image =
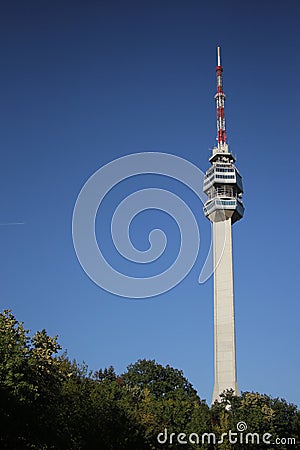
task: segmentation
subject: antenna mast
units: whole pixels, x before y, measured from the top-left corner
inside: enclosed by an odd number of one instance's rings
[[[223,68],[221,65],[221,49],[218,45],[217,50],[217,65],[216,69],[217,81],[217,93],[215,96],[216,103],[217,121],[217,134],[218,148],[223,150],[226,143],[226,137],[225,118],[225,114],[224,110],[225,100],[226,97],[223,91],[223,78],[222,76]]]

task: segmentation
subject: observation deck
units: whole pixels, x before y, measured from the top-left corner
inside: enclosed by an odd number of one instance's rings
[[[244,208],[242,200],[243,189],[242,178],[238,170],[234,165],[235,159],[232,154],[228,151],[227,143],[224,147],[217,147],[213,149],[213,154],[210,160],[212,166],[208,169],[204,178],[203,191],[209,196],[204,206],[204,214],[212,221],[216,221],[225,220],[230,217],[232,223],[242,218],[244,213]]]

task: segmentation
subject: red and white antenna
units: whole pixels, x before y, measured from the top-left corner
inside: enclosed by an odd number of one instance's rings
[[[217,121],[217,134],[218,148],[224,147],[226,143],[226,136],[225,117],[224,106],[226,97],[223,91],[223,82],[222,78],[223,67],[221,66],[221,62],[220,47],[217,47],[217,65],[216,69],[217,81],[217,93],[215,96],[216,103]]]

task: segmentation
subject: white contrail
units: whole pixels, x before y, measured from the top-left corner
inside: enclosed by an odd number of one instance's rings
[[[10,222],[8,223],[0,223],[0,226],[4,226],[17,225],[25,225],[25,222]]]

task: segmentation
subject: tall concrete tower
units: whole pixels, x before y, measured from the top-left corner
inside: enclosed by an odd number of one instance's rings
[[[226,139],[225,116],[224,111],[225,95],[223,91],[222,75],[223,71],[221,64],[220,47],[217,47],[217,65],[216,69],[217,79],[217,92],[215,96],[217,115],[217,145],[212,150],[212,155],[209,159],[211,166],[207,171],[204,180],[204,192],[209,196],[204,206],[204,213],[212,223],[213,235],[214,275],[214,387],[212,401],[220,400],[220,394],[227,389],[233,389],[237,396],[239,392],[237,383],[236,370],[235,330],[234,303],[233,268],[232,255],[232,224],[243,217],[244,209],[242,198],[243,190],[242,179],[235,165],[235,159],[228,146]]]

